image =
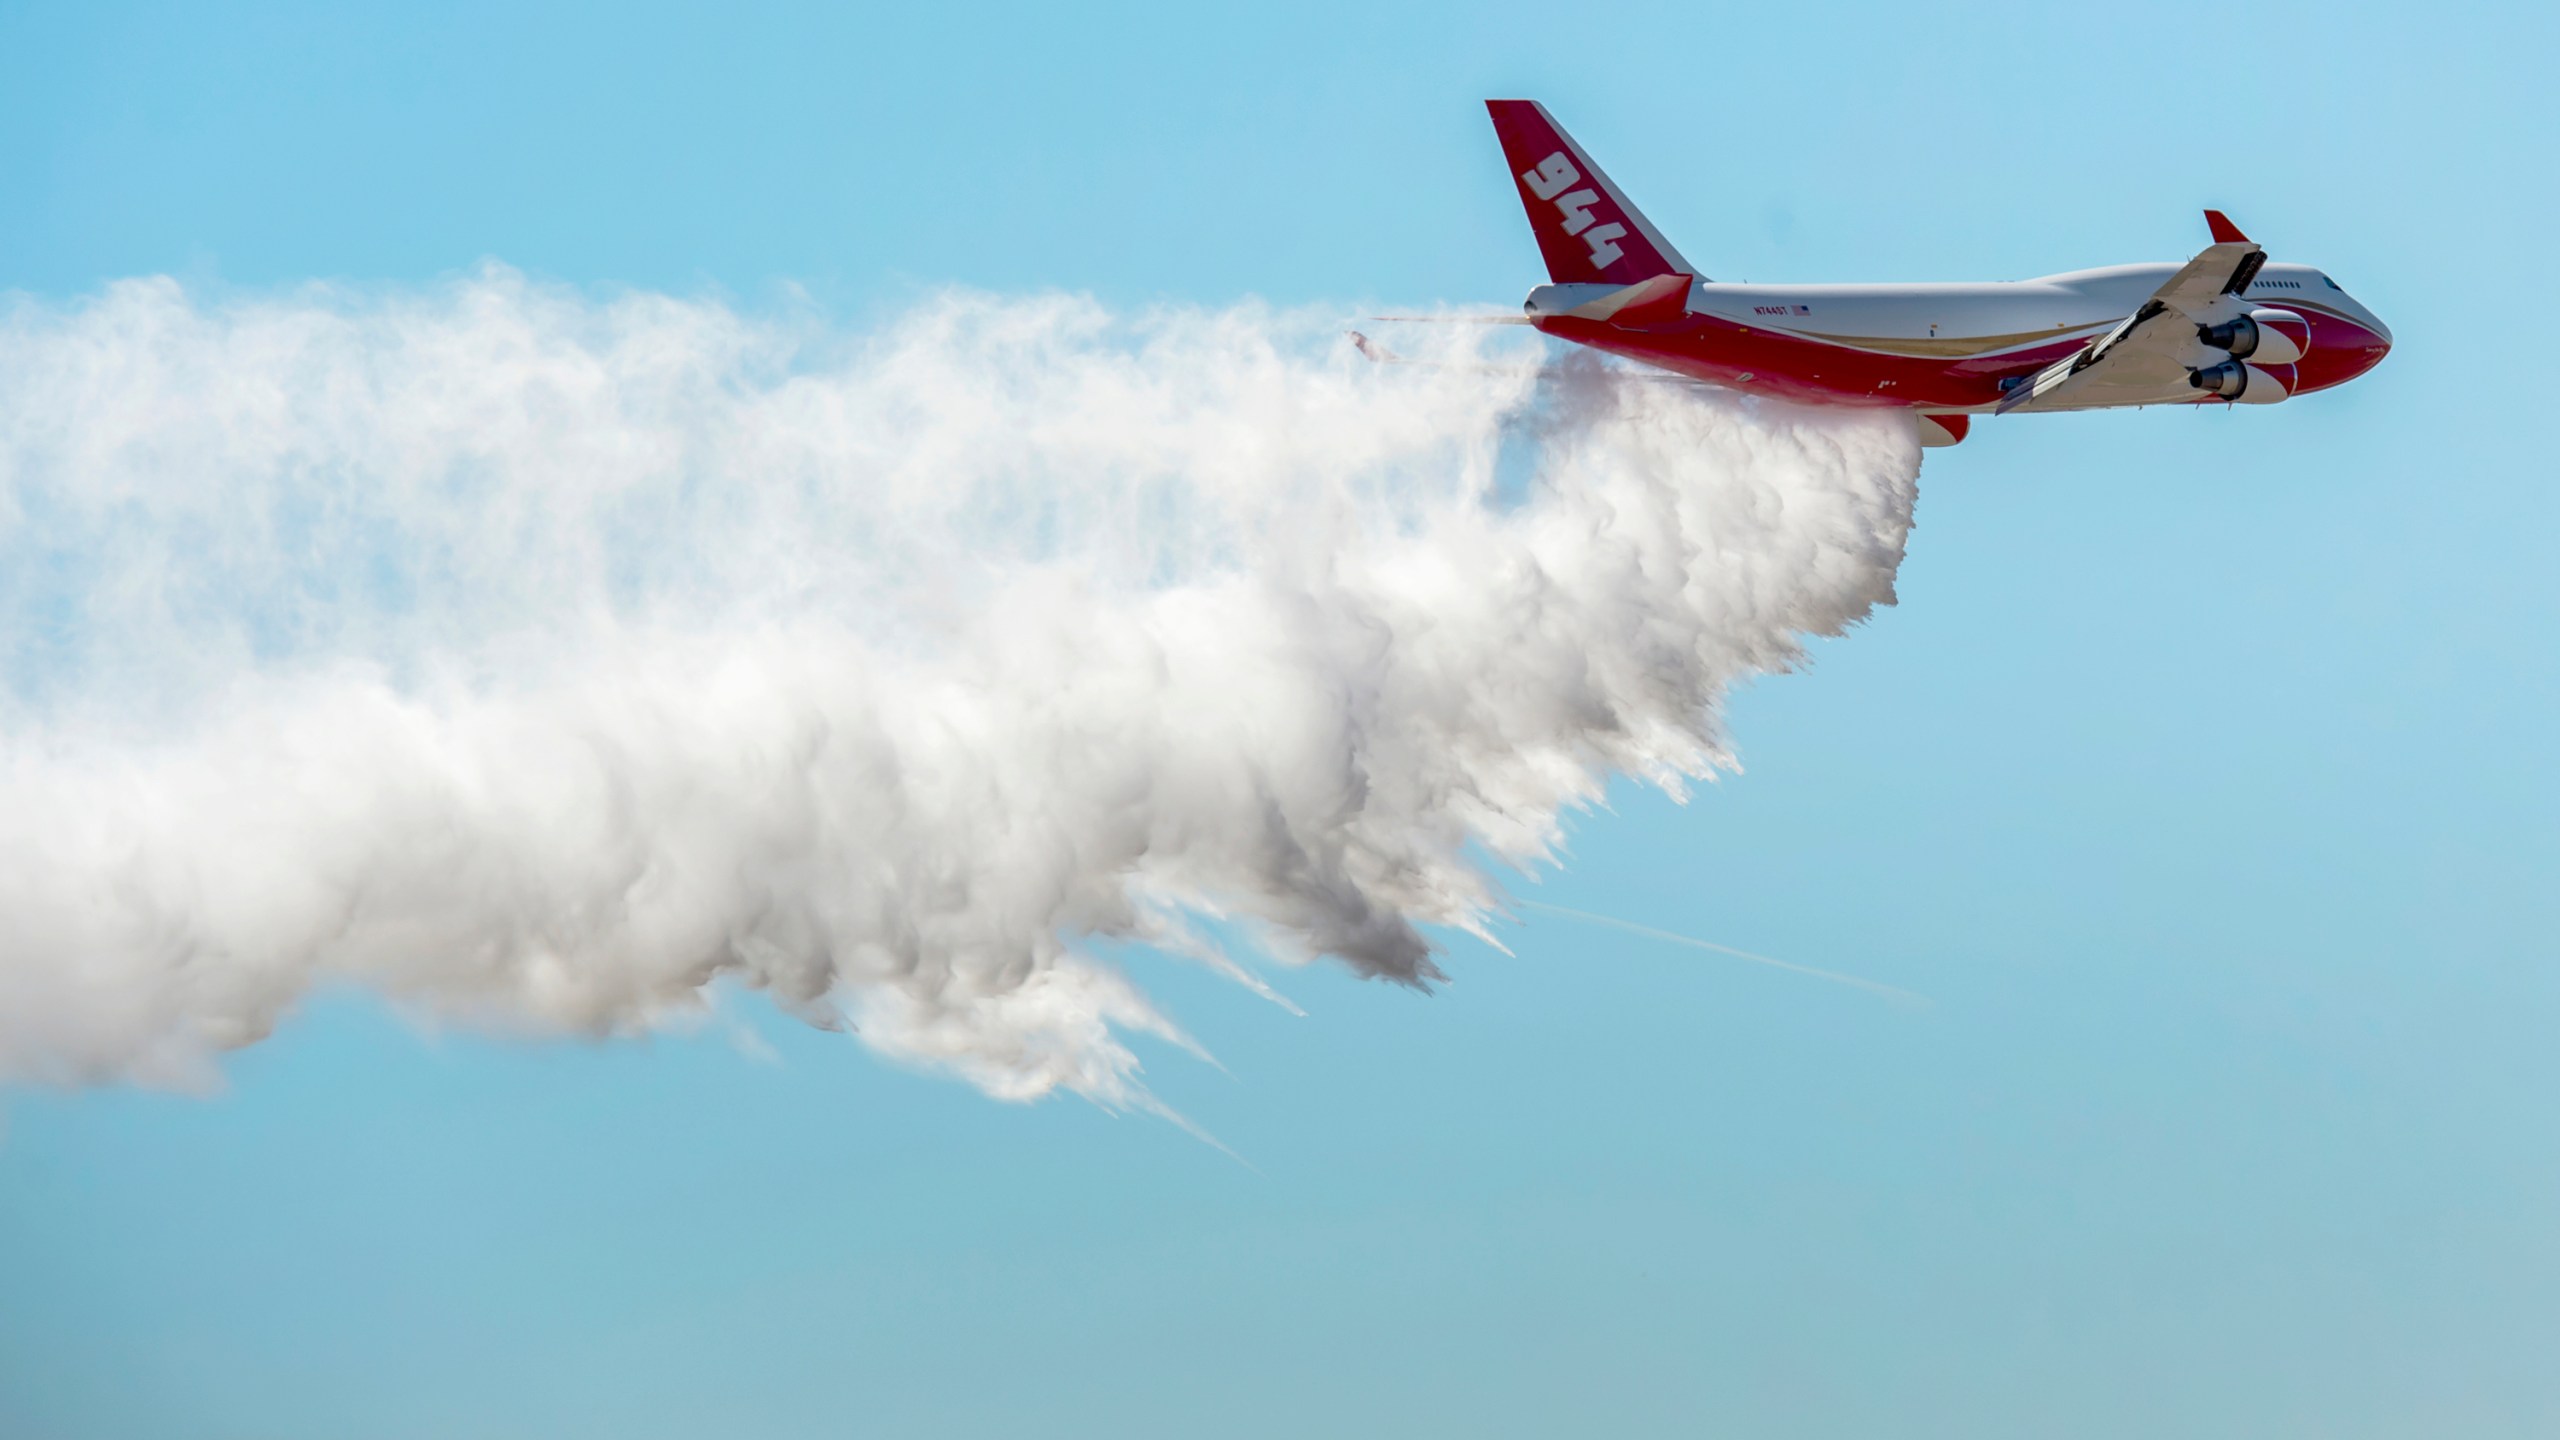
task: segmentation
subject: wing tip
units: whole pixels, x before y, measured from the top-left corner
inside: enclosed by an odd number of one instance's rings
[[[2253,243],[2229,218],[2225,213],[2217,209],[2205,209],[2204,215],[2213,239],[2217,243]]]

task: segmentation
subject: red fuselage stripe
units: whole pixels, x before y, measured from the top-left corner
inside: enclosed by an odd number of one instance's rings
[[[1990,406],[2000,398],[2003,378],[2029,376],[2086,343],[2089,331],[2028,347],[1954,359],[1884,353],[1740,323],[1693,312],[1666,323],[1626,327],[1566,316],[1539,316],[1532,321],[1542,332],[1709,382],[1808,403],[1965,409]],[[2373,368],[2390,347],[2367,327],[2313,304],[2288,297],[2276,302],[2303,315],[2311,334],[2304,358],[2295,367],[2297,394],[2341,384]]]

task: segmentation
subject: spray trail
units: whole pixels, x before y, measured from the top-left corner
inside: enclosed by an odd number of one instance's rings
[[[1902,988],[1848,974],[1793,962],[1594,912],[1529,900],[1512,902],[1521,908],[1610,928],[1691,949],[1700,950],[1872,993],[1908,1007],[1925,1007],[1931,1003],[1926,997]]]
[[[421,1014],[501,1029],[611,1035],[688,1022],[718,979],[1008,1099],[1067,1088],[1109,1104],[1146,1104],[1130,1035],[1191,1043],[1092,944],[1134,939],[1252,979],[1256,964],[1333,957],[1364,975],[1424,987],[1440,977],[1426,926],[1481,932],[1500,897],[1471,854],[1527,866],[1553,858],[1561,815],[1628,773],[1676,793],[1725,763],[1718,696],[1891,601],[1919,461],[1899,419],[1796,411],[1574,372],[1562,382],[1359,365],[1324,317],[1250,308],[1115,315],[1081,300],[946,297],[871,333],[647,295],[600,303],[492,269],[439,291],[200,301],[166,280],[127,282],[78,305],[15,302],[0,328],[0,1076],[203,1084],[220,1052],[258,1040],[316,984],[360,983]],[[1225,954],[1200,932],[1203,916],[1259,938],[1253,954]],[[1440,358],[1471,362],[1487,336],[1455,331]]]

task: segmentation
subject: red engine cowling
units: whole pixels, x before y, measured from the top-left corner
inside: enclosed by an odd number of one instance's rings
[[[2189,372],[2189,384],[2209,396],[2236,403],[2273,404],[2289,398],[2295,373],[2290,365],[2260,366],[2235,359]]]
[[[2204,344],[2227,352],[2236,360],[2251,360],[2260,365],[2288,365],[2299,361],[2310,347],[2310,328],[2304,318],[2295,312],[2260,307],[2217,325],[2198,325],[2197,339]]]

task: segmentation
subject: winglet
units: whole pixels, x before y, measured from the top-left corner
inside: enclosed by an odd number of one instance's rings
[[[2215,243],[2254,243],[2222,212],[2215,209],[2205,209],[2204,215]]]

